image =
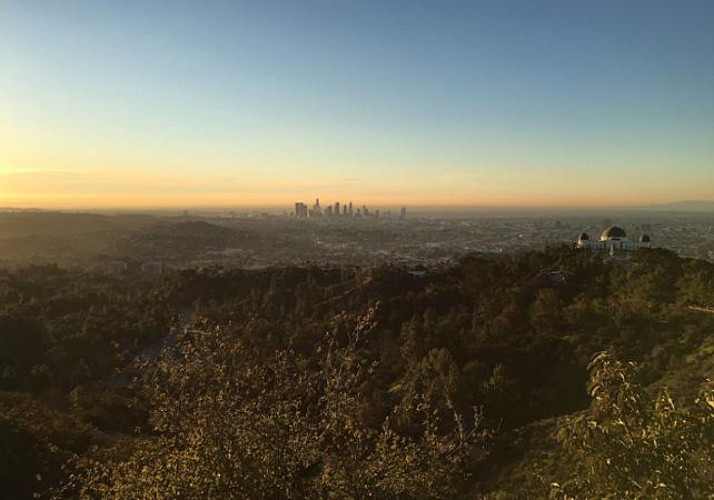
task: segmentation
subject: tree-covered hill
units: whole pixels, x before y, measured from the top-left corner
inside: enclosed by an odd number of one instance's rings
[[[150,280],[139,274],[109,275],[71,272],[45,265],[0,274],[0,366],[1,374],[0,427],[10,445],[34,452],[7,453],[2,460],[23,460],[6,478],[8,497],[29,497],[34,493],[92,498],[419,497],[565,498],[678,497],[707,494],[713,449],[706,439],[714,411],[708,404],[706,380],[713,378],[714,313],[714,265],[661,250],[636,251],[627,259],[615,259],[559,247],[512,256],[475,255],[424,273],[386,264],[372,268],[289,267],[253,271],[212,267],[185,270]],[[637,430],[637,437],[620,434],[622,424]],[[692,468],[686,478],[675,475],[678,466]],[[197,232],[224,233],[221,228],[199,227]]]

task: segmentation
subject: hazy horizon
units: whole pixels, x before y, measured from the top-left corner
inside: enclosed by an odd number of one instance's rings
[[[402,207],[406,207],[411,215],[458,214],[466,215],[473,214],[554,214],[607,214],[649,212],[680,212],[705,213],[714,212],[714,200],[683,200],[666,203],[636,205],[560,206],[553,205],[549,206],[483,205],[406,205],[384,204],[370,205],[357,200],[344,200],[354,202],[357,207],[367,204],[369,208],[392,211],[392,215],[397,215]],[[275,215],[285,214],[293,215],[294,203],[273,205],[265,204],[230,205],[190,205],[156,206],[146,205],[128,206],[92,205],[82,206],[74,204],[39,206],[14,206],[10,205],[0,206],[0,211],[22,211],[112,214],[134,213],[139,214],[150,214],[155,213],[201,215],[212,213],[250,213],[265,212]],[[334,200],[322,200],[323,207],[334,204]],[[298,201],[311,203],[315,200],[306,198]]]
[[[714,43],[714,2],[608,1],[586,4],[559,1],[537,2],[255,2],[225,3],[163,2],[141,3],[28,1],[5,2],[0,25],[0,94],[4,99],[0,124],[0,206],[49,209],[163,209],[280,207],[288,211],[295,201],[353,202],[366,205],[483,209],[583,209],[640,207],[689,200],[714,201]]]

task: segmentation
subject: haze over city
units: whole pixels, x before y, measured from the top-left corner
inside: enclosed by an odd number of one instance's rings
[[[714,22],[714,3],[707,1],[494,2],[318,1],[296,2],[22,2],[3,2],[0,20],[0,93],[4,99],[0,123],[0,198],[2,206],[53,208],[215,207],[270,206],[289,208],[296,201],[322,197],[394,206],[561,207],[633,206],[688,200],[714,200]]]

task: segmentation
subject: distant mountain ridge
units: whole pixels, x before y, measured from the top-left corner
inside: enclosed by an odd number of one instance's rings
[[[652,205],[647,208],[652,208],[664,210],[689,211],[696,212],[714,212],[714,201],[702,200],[683,200],[681,201]]]

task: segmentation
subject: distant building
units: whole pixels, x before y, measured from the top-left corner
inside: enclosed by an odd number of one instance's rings
[[[405,219],[407,214],[407,210],[406,206],[402,206],[400,210],[400,219]]]
[[[628,239],[626,232],[618,226],[613,225],[605,229],[597,240],[591,240],[586,233],[581,233],[575,243],[577,249],[584,249],[600,251],[608,251],[612,253],[616,251],[630,251],[645,248],[652,248],[650,237],[645,233],[637,240],[632,240]]]
[[[106,272],[114,274],[126,272],[128,269],[128,264],[123,261],[113,261],[105,264],[105,268]]]
[[[428,274],[428,270],[424,265],[420,264],[416,266],[411,268],[407,271],[410,276],[417,278],[423,278],[427,276]]]
[[[315,204],[314,204],[312,212],[313,212],[313,216],[317,217],[321,217],[322,215],[322,210],[320,204],[319,198],[316,198]]]
[[[143,273],[153,276],[160,276],[163,271],[163,263],[159,261],[153,261],[149,262],[145,262],[141,265],[141,269]]]
[[[306,204],[302,202],[296,202],[295,205],[295,214],[294,214],[296,218],[307,218],[308,216],[308,208]]]

